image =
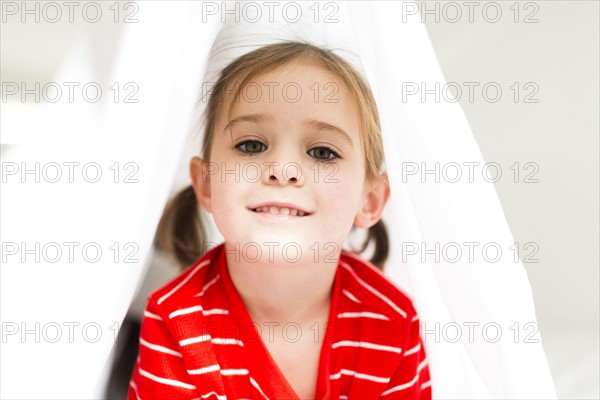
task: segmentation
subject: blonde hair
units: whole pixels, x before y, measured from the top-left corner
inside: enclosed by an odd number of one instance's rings
[[[238,85],[229,109],[229,115],[241,92],[251,79],[294,61],[305,61],[321,67],[334,74],[343,82],[354,96],[358,108],[361,125],[361,144],[364,151],[365,171],[367,180],[382,177],[381,168],[384,161],[384,154],[378,110],[372,93],[369,86],[355,69],[332,51],[301,42],[282,42],[261,47],[238,58],[224,68],[212,91],[205,112],[205,126],[202,157],[208,163],[212,145],[214,128],[218,117],[221,113],[228,87],[243,77],[242,82]],[[155,246],[168,255],[173,256],[178,264],[183,268],[187,267],[203,256],[208,247],[203,223],[200,218],[199,206],[191,184],[177,193],[167,204],[159,223],[155,237]],[[364,244],[354,252],[363,252],[372,241],[375,247],[370,262],[382,269],[389,252],[389,242],[386,227],[381,219],[371,227]]]

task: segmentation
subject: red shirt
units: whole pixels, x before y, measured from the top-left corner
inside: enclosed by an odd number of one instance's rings
[[[298,397],[269,353],[229,276],[223,243],[221,243],[170,282],[150,295],[141,325],[139,355],[130,382],[128,399],[294,399]],[[329,318],[321,348],[315,398],[323,399],[431,399],[431,383],[425,351],[420,336],[418,317],[410,299],[375,267],[352,252],[342,250],[334,280]],[[295,328],[287,330],[292,338],[298,333]]]

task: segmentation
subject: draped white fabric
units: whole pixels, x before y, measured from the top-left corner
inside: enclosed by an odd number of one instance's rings
[[[414,5],[398,2],[339,2],[334,23],[316,22],[313,3],[302,3],[301,18],[292,24],[280,14],[274,12],[275,22],[255,23],[242,18],[236,22],[234,13],[223,15],[227,20],[216,39],[207,69],[206,82],[215,82],[221,69],[238,56],[266,44],[284,40],[301,40],[332,49],[349,61],[366,76],[375,93],[381,118],[387,168],[393,197],[383,216],[390,232],[392,250],[386,265],[386,273],[413,298],[422,320],[422,333],[429,356],[433,395],[437,398],[552,398],[556,395],[539,334],[524,343],[523,334],[532,332],[536,318],[529,281],[522,264],[506,253],[514,242],[493,185],[485,180],[450,182],[415,179],[409,175],[412,167],[424,165],[430,169],[436,164],[481,165],[485,163],[465,117],[458,103],[437,100],[432,96],[403,96],[403,82],[432,88],[437,81],[443,86],[445,82],[423,24],[416,17],[399,24],[402,14],[414,10]],[[501,248],[504,254],[496,261],[488,257],[471,260],[464,255],[458,262],[451,262],[450,257],[426,257],[424,263],[419,256],[434,245],[473,243],[478,252],[486,244]],[[420,249],[415,256],[408,256],[415,245]],[[191,149],[200,149],[200,143],[196,143]],[[525,333],[522,326],[532,327]]]
[[[191,121],[195,119],[193,107],[211,42],[218,30],[218,21],[201,24],[201,3],[181,2],[143,2],[136,16],[140,23],[124,26],[118,43],[102,48],[115,26],[108,8],[104,9],[108,26],[98,27],[89,36],[84,35],[53,81],[59,82],[96,82],[105,90],[102,100],[96,103],[55,103],[33,112],[24,125],[4,125],[11,120],[3,116],[3,129],[10,133],[13,145],[3,152],[3,163],[33,170],[36,162],[41,166],[71,164],[74,172],[70,183],[66,168],[59,183],[53,184],[30,175],[21,179],[20,173],[10,177],[0,191],[2,210],[2,243],[25,244],[27,250],[35,250],[37,242],[40,250],[27,256],[3,254],[1,297],[3,335],[1,398],[69,399],[102,398],[100,379],[119,327],[125,316],[151,249],[153,235],[171,188]],[[137,103],[114,103],[108,87],[115,83],[133,82],[138,86]],[[93,163],[86,180],[82,179],[83,166]],[[89,258],[83,260],[82,249],[88,244]],[[101,171],[101,179],[91,184],[96,171]],[[49,253],[40,257],[41,250],[48,245]],[[63,256],[55,262],[57,246]],[[73,249],[73,261],[69,262],[69,248]],[[56,168],[47,174],[54,178]],[[101,257],[96,256],[95,249],[100,249]]]
[[[209,18],[203,23],[202,3],[143,3],[144,23],[125,28],[111,75],[112,81],[126,81],[134,77],[145,85],[144,101],[130,109],[116,107],[105,109],[102,125],[94,129],[103,134],[104,146],[73,145],[68,149],[99,160],[120,146],[123,158],[138,160],[144,179],[133,189],[112,186],[103,191],[86,193],[81,203],[49,202],[49,206],[32,202],[29,206],[40,211],[32,215],[16,212],[3,226],[52,226],[54,238],[57,231],[76,232],[81,238],[100,231],[107,241],[117,232],[121,238],[134,237],[140,248],[139,262],[124,267],[101,263],[77,269],[55,269],[42,263],[33,270],[6,263],[3,267],[2,298],[2,321],[99,321],[106,331],[111,322],[123,320],[150,249],[152,235],[168,194],[184,182],[190,156],[199,153],[199,127],[194,125],[204,104],[197,108],[191,106],[200,95],[201,81],[214,82],[220,70],[234,58],[257,47],[280,40],[300,39],[335,50],[365,74],[376,96],[382,123],[387,168],[393,195],[383,217],[391,237],[391,252],[385,272],[413,298],[423,324],[423,336],[429,360],[434,398],[556,398],[539,333],[524,341],[524,326],[537,320],[526,271],[507,250],[514,242],[493,185],[484,181],[434,182],[431,178],[424,183],[407,173],[409,167],[453,163],[485,163],[459,104],[417,96],[403,97],[403,82],[434,84],[445,82],[424,26],[416,18],[402,23],[403,2],[359,2],[337,3],[336,23],[314,22],[310,3],[301,3],[304,17],[294,25],[281,20],[281,14],[275,13],[275,23],[227,22],[219,33],[212,57],[210,51],[221,18]],[[28,396],[75,398],[90,397],[112,346],[111,340],[103,340],[95,345],[48,347],[42,353],[24,344],[13,345],[2,357],[3,397],[18,398],[29,377],[18,365],[33,365],[45,374],[43,384]],[[498,243],[506,253],[496,262],[463,257],[456,263],[417,255],[407,256],[408,248],[466,242],[477,242],[476,253],[487,243]],[[4,282],[25,282],[44,268],[51,276],[26,290],[8,287]],[[64,196],[64,192],[39,186],[29,188],[27,199],[42,199],[50,195]],[[77,216],[104,209],[111,198],[119,212],[102,213],[90,222]],[[2,192],[3,206],[16,208],[22,198]],[[69,132],[92,127],[89,120],[71,120]],[[8,159],[21,162],[25,157],[17,145]],[[56,113],[47,120],[57,126],[65,114]],[[11,234],[15,241],[26,235],[21,228]],[[45,304],[43,308],[15,306],[34,302]],[[71,64],[81,61],[81,55],[74,54]],[[60,215],[67,223],[52,218]]]
[[[514,242],[493,185],[484,181],[448,183],[404,181],[402,163],[425,163],[430,168],[437,162],[441,164],[477,162],[485,164],[467,121],[458,103],[438,102],[430,95],[424,103],[418,95],[404,101],[399,94],[403,82],[425,83],[430,89],[435,82],[445,83],[424,28],[416,19],[399,25],[397,16],[402,15],[403,5],[399,3],[370,6],[352,4],[350,8],[357,24],[361,21],[379,21],[368,29],[356,29],[360,52],[368,70],[380,110],[393,201],[394,215],[389,225],[397,230],[396,242],[425,243],[432,249],[434,243],[441,244],[471,242],[501,244],[504,250]],[[503,257],[496,263],[477,262],[471,263],[463,257],[455,264],[443,258],[434,263],[408,258],[404,264],[396,251],[387,264],[392,268],[406,268],[407,286],[415,301],[426,329],[434,329],[438,321],[442,329],[457,322],[462,328],[461,339],[455,344],[449,343],[451,335],[443,335],[438,343],[426,334],[426,348],[429,352],[433,394],[437,398],[552,398],[556,395],[541,343],[523,343],[522,338],[516,344],[510,327],[517,321],[520,327],[536,319],[531,291],[525,270],[520,262],[515,263],[511,257]],[[503,337],[495,344],[475,332],[473,340],[468,336],[466,327],[471,323],[494,323],[501,325]]]

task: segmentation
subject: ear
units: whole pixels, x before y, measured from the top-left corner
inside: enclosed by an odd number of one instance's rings
[[[355,217],[354,221],[354,225],[360,228],[369,228],[377,223],[381,219],[381,215],[390,196],[390,191],[387,173],[384,173],[381,177],[374,180],[367,180],[365,184],[365,189],[362,196],[362,206]]]
[[[204,162],[201,158],[194,156],[190,162],[190,174],[194,191],[198,202],[207,212],[212,213],[211,202],[211,196],[209,167],[208,163]]]

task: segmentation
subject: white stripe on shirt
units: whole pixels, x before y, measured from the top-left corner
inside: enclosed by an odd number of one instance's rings
[[[220,278],[220,274],[217,274],[215,278],[214,278],[205,285],[204,286],[201,292],[198,293],[193,296],[194,297],[203,296],[207,289],[215,283]]]
[[[216,371],[220,371],[220,366],[219,364],[215,364],[210,366],[193,370],[187,370],[187,372],[191,375],[199,375]]]
[[[419,342],[417,345],[410,349],[405,352],[405,356],[407,356],[417,352],[421,349],[421,345]]]
[[[355,371],[345,369],[341,369],[337,374],[330,375],[330,379],[335,380],[333,379],[338,379],[343,375],[352,376],[356,378],[361,379],[367,380],[380,383],[388,383],[390,380],[390,378],[374,376],[369,374],[359,373]]]
[[[149,348],[153,350],[167,354],[170,354],[178,357],[182,357],[182,354],[178,352],[163,346],[151,343],[140,337],[140,344]]]
[[[407,318],[407,313],[390,300],[390,299],[362,280],[348,264],[344,262],[340,262],[341,265],[349,271],[350,271],[353,276],[361,285],[374,294],[386,303],[402,316],[403,318]]]
[[[167,385],[172,386],[179,387],[192,390],[197,388],[194,385],[182,382],[176,380],[159,377],[150,373],[146,371],[139,367],[139,371],[141,375],[146,377],[156,382]]]
[[[210,343],[222,345],[227,345],[231,344],[238,345],[242,347],[244,347],[243,341],[232,338],[212,338]]]
[[[342,293],[345,295],[353,301],[359,304],[361,304],[363,303],[359,300],[351,293],[347,290],[346,289],[342,289]]]
[[[218,398],[216,399],[225,400],[228,398],[224,395],[220,395],[213,391],[208,393],[201,395],[201,399],[205,399],[211,397],[211,396],[215,396]]]
[[[179,309],[170,313],[169,315],[169,319],[171,319],[175,317],[201,311],[203,310],[203,307],[199,305],[190,307],[187,308]]]
[[[195,337],[184,339],[179,342],[179,346],[184,346],[197,343],[211,340],[211,336],[207,334]]]
[[[367,342],[345,341],[341,341],[333,344],[332,349],[340,347],[358,347],[391,352],[401,354],[402,350],[401,348],[384,345],[376,344]]]
[[[129,384],[129,385],[134,391],[137,400],[142,400],[140,399],[138,391],[137,386],[133,380],[131,380]]]
[[[162,321],[163,319],[159,315],[152,313],[148,311],[144,311],[143,315],[146,317],[153,319]]]
[[[227,376],[238,375],[248,375],[249,373],[250,372],[246,369],[223,369],[225,370],[221,370],[221,375]]]
[[[177,291],[189,281],[193,276],[197,272],[203,267],[209,264],[210,264],[211,260],[207,259],[195,267],[179,284],[166,294],[159,298],[157,302],[159,305],[165,300]]]
[[[218,314],[219,315],[228,315],[230,310],[216,308],[214,309],[203,309],[203,307],[199,305],[196,306],[194,306],[177,310],[170,313],[168,318],[172,319],[177,316],[186,315],[191,313],[200,312],[205,316]]]
[[[339,318],[362,318],[362,317],[375,319],[386,320],[391,320],[386,316],[381,314],[369,312],[343,312],[345,313],[340,313],[336,316]]]
[[[264,398],[268,400],[268,398],[266,395],[255,380],[253,379],[255,378],[251,377],[249,378],[251,383],[260,393]]]
[[[217,314],[228,315],[229,313],[229,311],[225,309],[209,309],[207,310],[203,310],[202,313],[205,316]]]
[[[406,383],[393,387],[385,391],[381,394],[382,397],[387,395],[391,393],[406,389],[411,387],[418,381],[421,370],[427,365],[427,360],[423,360],[419,365],[417,368],[417,373],[415,377],[410,381]]]

